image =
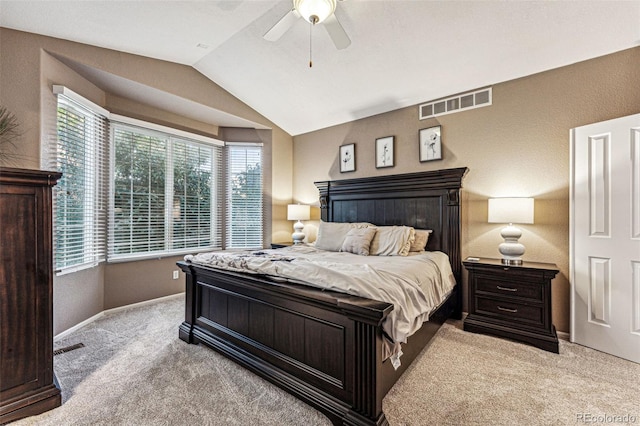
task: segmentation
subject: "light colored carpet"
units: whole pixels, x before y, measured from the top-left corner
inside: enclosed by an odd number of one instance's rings
[[[47,413],[18,421],[15,425],[328,425],[328,419],[315,410],[206,347],[189,345],[178,339],[177,328],[183,317],[183,296],[110,314],[56,343],[56,349],[81,342],[87,346],[54,357],[55,369],[63,391],[63,405]],[[551,425],[584,424],[589,416],[604,416],[608,424],[640,423],[640,366],[581,346],[561,341],[561,354],[557,355],[518,343],[462,331],[459,322],[450,322],[445,325],[385,398],[383,406],[391,425]]]

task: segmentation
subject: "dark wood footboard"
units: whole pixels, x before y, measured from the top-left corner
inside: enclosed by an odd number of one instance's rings
[[[384,424],[386,421],[382,412],[382,399],[386,393],[382,375],[378,375],[378,366],[382,364],[382,339],[381,322],[393,310],[393,305],[334,292],[323,292],[297,285],[267,282],[260,278],[214,270],[183,262],[177,263],[186,274],[187,282],[185,321],[180,326],[179,335],[181,339],[190,343],[202,343],[218,351],[323,412],[336,424]]]

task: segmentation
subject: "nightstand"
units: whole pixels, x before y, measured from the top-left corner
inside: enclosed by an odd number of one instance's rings
[[[293,242],[272,242],[271,244],[271,248],[273,249],[282,248],[288,247],[293,245]]]
[[[551,315],[551,281],[559,271],[556,264],[525,262],[521,265],[505,265],[498,259],[481,258],[473,261],[466,259],[463,263],[469,274],[468,279],[468,315],[464,321],[464,330],[474,332],[489,334],[523,342],[551,352],[559,353],[557,336]]]

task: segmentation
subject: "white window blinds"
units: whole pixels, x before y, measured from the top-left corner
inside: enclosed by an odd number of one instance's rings
[[[112,126],[113,147],[115,155],[113,183],[113,203],[110,238],[110,257],[140,253],[162,252],[166,250],[166,228],[165,219],[166,197],[165,190],[167,174],[166,149],[168,144],[166,138],[128,127]]]
[[[262,147],[254,145],[234,144],[228,144],[227,149],[228,160],[227,164],[229,176],[227,191],[227,220],[226,248],[263,248],[263,221],[264,215],[263,208]]]
[[[114,122],[112,129],[114,155],[113,190],[113,204],[109,244],[110,259],[144,257],[210,248],[221,248],[222,238],[222,215],[220,211],[218,189],[223,181],[222,147],[176,137],[169,134]]]
[[[48,168],[62,172],[62,176],[57,185],[53,187],[54,204],[54,257],[55,269],[59,272],[66,269],[78,269],[92,266],[105,259],[107,219],[106,209],[107,199],[108,166],[107,119],[102,113],[59,93],[57,105],[57,135],[48,148]]]
[[[221,210],[220,195],[218,189],[224,183],[223,174],[221,148],[202,145],[182,140],[174,140],[173,145],[173,202],[171,212],[172,234],[172,245],[174,249],[182,249],[196,247],[222,247],[222,222],[223,214]]]

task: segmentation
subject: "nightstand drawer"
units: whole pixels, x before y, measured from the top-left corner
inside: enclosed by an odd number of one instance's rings
[[[542,292],[543,288],[541,285],[515,281],[509,281],[497,279],[496,275],[486,276],[478,274],[475,283],[477,292],[486,292],[498,295],[502,295],[523,298],[532,299],[542,301]]]
[[[517,322],[537,327],[544,327],[544,310],[542,306],[535,306],[516,303],[510,301],[506,301],[498,299],[486,298],[476,294],[476,313],[481,315],[511,322]]]

